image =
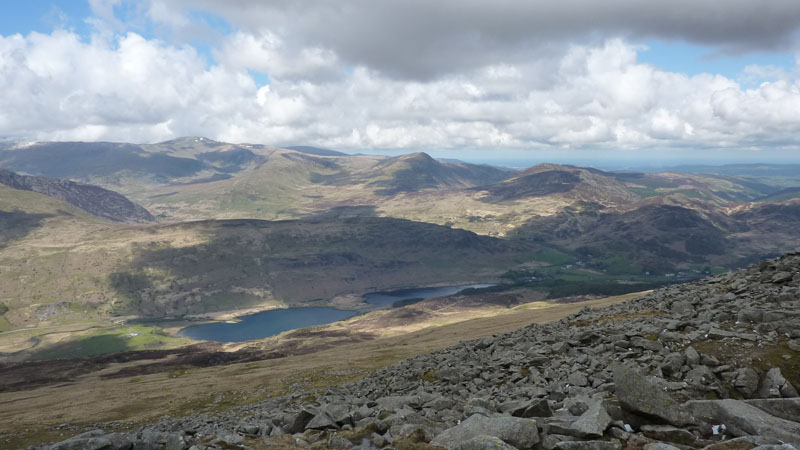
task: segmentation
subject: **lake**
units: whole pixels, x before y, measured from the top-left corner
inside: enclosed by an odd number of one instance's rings
[[[222,342],[239,342],[258,339],[276,335],[286,331],[330,323],[347,319],[367,310],[388,306],[399,301],[414,299],[424,299],[455,294],[464,289],[489,287],[493,284],[474,284],[467,285],[404,289],[387,292],[368,293],[364,297],[371,306],[361,310],[343,310],[327,307],[298,307],[270,310],[243,316],[236,322],[221,322],[191,326],[181,330],[177,335],[194,339]]]

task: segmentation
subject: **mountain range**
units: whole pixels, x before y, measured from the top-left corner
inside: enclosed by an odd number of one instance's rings
[[[554,295],[570,283],[581,293],[620,291],[619,283],[645,286],[737,267],[758,259],[793,249],[800,234],[800,190],[787,186],[792,173],[754,166],[750,176],[742,165],[718,174],[612,172],[566,165],[542,164],[520,171],[456,161],[442,162],[420,152],[398,156],[351,155],[312,147],[277,148],[263,145],[223,143],[200,137],[187,137],[155,144],[48,142],[4,145],[0,152],[2,242],[0,256],[0,295],[4,309],[0,330],[74,322],[78,319],[138,316],[154,318],[282,306],[331,304],[332,299],[399,287],[482,281],[511,283]]]
[[[569,418],[542,420],[541,434],[552,450],[603,449],[622,432],[607,426],[593,434],[595,445],[574,429],[586,414],[603,415],[596,403],[580,395],[600,396],[616,378],[613,358],[637,358],[643,371],[656,371],[684,396],[754,397],[752,390],[773,382],[770,367],[782,367],[793,383],[796,329],[764,320],[782,313],[762,302],[778,301],[784,310],[795,303],[797,254],[766,262],[736,274],[719,275],[697,284],[670,288],[597,314],[586,310],[548,328],[489,338],[534,321],[556,320],[587,306],[615,305],[659,286],[691,281],[795,249],[800,235],[800,173],[764,165],[643,173],[544,163],[522,170],[436,159],[422,152],[398,156],[354,155],[308,146],[281,148],[188,137],[155,144],[57,142],[3,143],[0,149],[0,395],[14,417],[13,438],[32,443],[63,439],[58,428],[39,429],[30,424],[136,418],[151,420],[157,412],[185,415],[199,408],[218,410],[276,393],[301,395],[308,407],[282,400],[252,410],[264,417],[259,429],[233,412],[220,422],[189,416],[189,422],[163,422],[183,433],[148,444],[142,430],[112,436],[100,431],[55,446],[63,448],[112,440],[144,446],[187,448],[189,443],[231,448],[256,434],[274,434],[278,447],[298,438],[349,449],[363,430],[379,431],[368,444],[379,447],[395,437],[414,449],[448,441],[468,415],[528,416],[542,407],[569,410]],[[242,343],[197,342],[176,333],[186,325],[233,319],[243,314],[289,307],[335,307],[360,312],[350,319]],[[347,389],[320,398],[298,382],[266,381],[261,370],[330,387],[332,380],[356,380],[369,371],[478,336],[479,357],[462,346],[406,362],[366,379],[359,387],[372,393],[367,401]],[[722,351],[704,340],[703,333],[738,343],[755,317],[760,349],[778,349],[791,358],[741,362],[732,356],[719,364],[706,356]],[[365,294],[407,288],[485,283],[450,297],[406,299],[383,309],[367,309]],[[65,404],[82,403],[76,393],[99,389],[83,407],[44,412],[36,399],[56,397]],[[652,419],[654,413],[640,406],[605,404],[608,413],[632,420]],[[684,333],[707,359],[676,365],[695,355],[677,344],[675,332]],[[456,382],[487,401],[456,397],[452,405],[436,396],[455,390]],[[520,365],[512,341],[518,338],[534,352],[531,366]],[[334,402],[379,422],[370,425],[338,416]],[[249,390],[210,399],[208,391],[240,386]],[[393,415],[423,426],[410,438]],[[495,435],[481,445],[528,445]],[[531,382],[537,390],[502,391],[501,387]],[[709,436],[692,428],[696,443],[707,444]],[[790,338],[772,342],[771,326]],[[407,395],[424,395],[425,402],[396,400]],[[563,335],[561,344],[539,333]],[[214,437],[202,444],[197,429]],[[331,434],[348,426],[357,434]],[[382,375],[395,387],[383,387]]]

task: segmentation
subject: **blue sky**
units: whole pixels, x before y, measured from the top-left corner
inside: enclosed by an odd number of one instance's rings
[[[479,0],[440,0],[435,7],[399,0],[345,0],[335,8],[325,2],[303,3],[242,0],[236,4],[203,0],[139,0],[48,1],[4,2],[0,18],[0,80],[7,88],[0,96],[0,137],[20,139],[97,139],[151,142],[183,135],[201,135],[220,140],[287,145],[315,145],[349,151],[437,151],[443,156],[513,160],[529,154],[568,159],[586,154],[609,159],[703,159],[770,157],[793,158],[800,150],[800,84],[798,80],[800,1],[776,0],[767,9],[748,1],[683,0],[640,2],[632,0],[564,0],[560,2],[505,0],[494,6]]]

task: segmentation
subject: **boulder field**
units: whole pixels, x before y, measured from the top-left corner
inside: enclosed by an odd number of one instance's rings
[[[601,309],[587,309],[554,323],[529,326],[510,333],[466,342],[376,371],[360,381],[318,391],[303,391],[218,413],[205,413],[176,418],[166,417],[150,426],[123,433],[108,433],[98,429],[58,443],[35,447],[50,450],[187,450],[248,448],[423,449],[652,450],[778,450],[800,449],[800,253],[792,253],[736,271],[710,277],[694,283],[666,287],[630,301]]]

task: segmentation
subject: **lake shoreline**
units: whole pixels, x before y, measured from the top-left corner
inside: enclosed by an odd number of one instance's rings
[[[265,306],[232,311],[225,311],[188,317],[178,320],[167,326],[163,327],[164,331],[173,336],[189,338],[199,342],[208,341],[227,343],[242,342],[267,338],[288,331],[345,320],[360,314],[375,310],[392,308],[393,303],[410,299],[440,297],[454,295],[465,289],[493,286],[497,283],[473,283],[460,284],[444,283],[420,287],[399,286],[358,294],[354,293],[340,295],[324,301],[288,306]],[[306,325],[285,329],[263,335],[242,340],[238,338],[234,340],[206,339],[197,336],[198,327],[213,327],[218,330],[235,327],[246,328],[252,324],[243,322],[257,320],[257,317],[274,310],[274,315],[283,316],[284,320],[289,320],[290,311],[301,312],[320,312],[326,310],[337,318],[333,320],[322,319],[321,323],[310,323]],[[190,329],[196,331],[187,334]]]

